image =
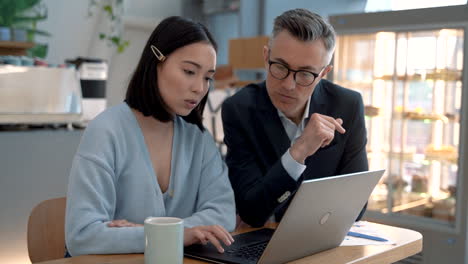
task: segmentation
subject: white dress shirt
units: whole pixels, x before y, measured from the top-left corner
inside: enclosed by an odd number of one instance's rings
[[[309,118],[310,97],[306,104],[301,122],[297,125],[287,117],[281,111],[277,110],[279,116],[283,126],[291,142],[291,146],[293,145],[297,138],[301,136],[303,132]],[[306,169],[306,165],[302,164],[298,162],[291,156],[290,151],[290,147],[288,149],[281,158],[282,165],[288,173],[294,180],[298,180],[300,176],[304,171]]]

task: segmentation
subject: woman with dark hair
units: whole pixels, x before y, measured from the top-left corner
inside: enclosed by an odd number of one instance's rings
[[[210,83],[214,75],[216,62],[216,44],[208,30],[201,24],[179,17],[169,17],[161,22],[152,33],[142,53],[140,60],[128,86],[125,102],[108,109],[90,122],[83,136],[71,169],[67,198],[65,237],[68,251],[72,256],[89,254],[142,253],[145,243],[143,225],[145,218],[152,216],[169,216],[184,218],[184,245],[210,242],[223,252],[222,243],[229,245],[234,241],[228,231],[233,231],[235,224],[235,208],[233,192],[227,176],[227,170],[212,138],[202,125],[202,116]]]

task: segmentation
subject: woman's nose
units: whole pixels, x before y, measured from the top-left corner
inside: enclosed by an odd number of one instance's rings
[[[201,93],[204,92],[207,87],[208,86],[206,81],[202,81],[200,82],[196,82],[192,87],[192,91],[197,93]]]

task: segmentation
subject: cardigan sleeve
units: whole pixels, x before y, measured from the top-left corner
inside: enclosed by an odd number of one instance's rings
[[[105,124],[90,124],[84,134],[71,168],[67,197],[65,232],[66,245],[69,252],[72,256],[88,254],[140,253],[144,251],[144,232],[143,227],[108,228],[106,224],[114,218],[117,199],[116,194],[115,156],[116,145],[119,141],[110,129]]]
[[[228,176],[228,170],[217,148],[213,139],[209,133],[205,131],[202,136],[203,158],[203,162],[201,172],[195,213],[184,219],[185,227],[192,227],[200,225],[221,225],[229,232],[234,231],[236,222],[234,195]]]

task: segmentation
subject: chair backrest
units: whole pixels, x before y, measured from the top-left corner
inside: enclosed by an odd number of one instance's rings
[[[31,262],[38,262],[56,259],[63,258],[65,253],[65,236],[64,231],[65,219],[66,197],[62,197],[43,201],[36,206],[32,211],[29,217],[28,223],[27,236],[28,251]]]

